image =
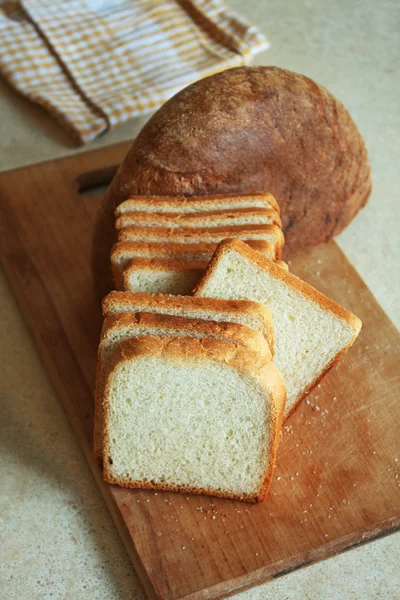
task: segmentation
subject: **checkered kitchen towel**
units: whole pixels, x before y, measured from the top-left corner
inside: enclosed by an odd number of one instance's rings
[[[26,0],[11,3],[0,0],[0,72],[19,92],[46,109],[82,144],[87,143],[106,130],[127,120],[155,109],[178,91],[195,80],[224,69],[246,63],[257,53],[269,47],[266,39],[255,27],[248,24],[228,9],[221,0]]]

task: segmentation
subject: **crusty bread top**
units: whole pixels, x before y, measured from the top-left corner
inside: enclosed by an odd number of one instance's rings
[[[134,258],[128,261],[124,271],[125,274],[138,270],[161,271],[176,271],[174,272],[194,270],[202,273],[209,263],[207,260],[177,260],[165,258],[145,258],[137,257],[139,258]]]
[[[104,320],[100,341],[100,346],[119,330],[129,328],[144,328],[148,329],[147,335],[154,335],[161,338],[160,333],[155,333],[161,329],[171,332],[165,334],[170,337],[178,335],[174,332],[181,332],[197,338],[201,337],[215,339],[226,339],[232,343],[241,344],[263,354],[272,361],[272,354],[268,343],[262,335],[249,327],[237,323],[209,321],[184,317],[140,312],[136,313],[109,314]]]
[[[176,361],[214,360],[259,377],[264,367],[272,363],[268,357],[262,353],[252,352],[248,348],[225,341],[205,338],[200,339],[192,338],[145,336],[140,338],[133,338],[120,343],[109,363],[107,370],[106,380],[117,365],[126,360],[147,356],[151,356]],[[273,384],[280,399],[285,395],[283,381],[277,369]]]
[[[164,294],[151,294],[143,292],[112,291],[102,300],[102,309],[104,317],[110,314],[115,314],[114,306],[124,304],[128,307],[132,303],[150,307],[154,305],[161,307],[165,307],[172,306],[184,309],[193,309],[200,308],[204,310],[209,310],[217,312],[228,312],[232,313],[239,312],[247,312],[259,315],[267,322],[271,322],[271,313],[269,309],[263,305],[257,302],[246,300],[225,300],[210,298],[205,298]]]
[[[225,300],[209,298],[197,298],[190,296],[184,296],[165,294],[151,294],[143,292],[116,291],[112,291],[102,300],[102,309],[104,317],[111,314],[136,311],[134,307],[141,306],[140,311],[136,310],[138,312],[146,312],[146,307],[150,308],[155,307],[159,310],[167,309],[172,307],[181,310],[186,310],[191,312],[200,311],[223,315],[236,314],[240,315],[247,313],[256,316],[262,324],[262,333],[273,348],[272,314],[270,310],[260,303],[246,300]]]
[[[111,262],[114,263],[124,259],[125,255],[129,260],[129,254],[135,254],[139,257],[142,256],[148,258],[185,258],[193,260],[202,260],[206,258],[211,257],[217,248],[218,242],[186,244],[174,243],[161,243],[155,242],[151,243],[141,242],[116,242],[111,249]],[[247,242],[251,247],[260,252],[273,258],[275,255],[274,245],[265,240],[251,240]]]
[[[194,295],[201,292],[202,288],[206,283],[213,272],[218,262],[224,253],[231,251],[235,251],[254,263],[259,267],[267,271],[274,277],[282,281],[293,288],[304,296],[309,300],[338,317],[345,320],[354,331],[353,340],[358,334],[362,325],[361,321],[358,317],[335,302],[302,280],[263,256],[239,240],[225,240],[220,244],[211,261],[206,273],[193,292]]]
[[[127,212],[138,210],[145,210],[155,212],[162,210],[186,212],[198,212],[201,210],[210,210],[212,207],[223,203],[232,206],[232,208],[237,207],[244,203],[250,207],[259,206],[270,207],[279,212],[279,206],[274,197],[269,193],[239,194],[222,194],[202,196],[193,196],[189,197],[181,196],[133,196],[120,204],[116,209],[115,216],[118,217]]]
[[[181,91],[161,107],[140,132],[112,184],[109,195],[115,206],[133,194],[194,195],[237,192],[248,194],[254,189],[272,192],[279,200],[290,251],[322,242],[339,233],[365,203],[371,190],[370,170],[365,145],[348,112],[327,90],[305,76],[275,67],[241,67],[226,70],[198,81]]]
[[[265,208],[246,208],[238,210],[217,210],[187,214],[181,213],[162,213],[139,211],[126,212],[117,218],[115,225],[117,230],[130,226],[177,227],[209,227],[220,224],[219,226],[241,226],[246,225],[246,221],[252,220],[249,224],[274,224],[281,227],[281,221],[278,212],[273,209]]]

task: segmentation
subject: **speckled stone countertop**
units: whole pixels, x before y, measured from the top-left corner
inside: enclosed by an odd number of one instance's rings
[[[47,599],[58,600],[123,600],[143,598],[144,594],[68,423],[4,276],[0,272],[0,358],[1,362],[0,463],[0,597],[9,600]],[[272,64],[303,73],[328,87],[347,106],[366,140],[373,169],[374,189],[370,202],[338,239],[340,245],[393,321],[400,324],[399,218],[396,203],[400,183],[398,133],[400,129],[399,4],[396,0],[377,3],[370,0],[254,0],[229,0],[228,4],[266,32],[272,44],[272,49],[256,58],[258,64]],[[372,599],[393,600],[399,598],[398,569],[400,562],[400,537],[396,534],[373,542],[323,562],[295,572],[239,595],[242,600],[320,600]],[[41,109],[27,102],[0,80],[0,171],[85,150],[77,147]],[[146,119],[142,117],[101,137],[91,147],[104,146],[134,137]]]

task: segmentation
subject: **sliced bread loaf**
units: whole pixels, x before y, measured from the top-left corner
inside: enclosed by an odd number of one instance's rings
[[[104,375],[106,366],[118,343],[126,339],[141,337],[150,335],[161,337],[165,336],[203,338],[223,340],[249,348],[252,352],[258,352],[265,356],[268,361],[272,359],[270,347],[263,335],[244,325],[224,322],[220,323],[198,319],[190,319],[150,313],[119,313],[105,317],[98,352],[95,401],[94,438],[94,453],[97,459],[101,459],[103,417]]]
[[[218,243],[204,243],[190,244],[168,243],[169,244],[160,243],[121,242],[117,242],[112,248],[111,253],[111,264],[113,272],[113,276],[116,289],[122,289],[123,285],[122,276],[123,269],[129,261],[135,258],[144,258],[151,259],[158,258],[180,260],[192,260],[209,261],[217,247]],[[273,245],[266,241],[260,240],[246,241],[253,249],[261,252],[269,258],[274,258],[275,254],[275,250]]]
[[[146,292],[154,294],[160,293],[178,295],[186,295],[191,293],[191,292],[202,276],[208,264],[208,261],[199,261],[137,258],[128,262],[123,271],[122,277],[123,289],[132,292]]]
[[[255,502],[263,501],[271,480],[280,433],[285,395],[284,386],[276,368],[261,355],[225,341],[205,339],[145,337],[141,339],[123,341],[117,348],[107,370],[104,403],[104,476],[106,481],[124,486],[207,494]]]
[[[164,213],[171,213],[186,214],[196,212],[205,212],[215,210],[241,210],[247,208],[271,208],[279,212],[279,207],[274,197],[270,194],[257,193],[252,195],[238,194],[199,196],[186,197],[182,196],[170,197],[172,196],[133,196],[119,205],[115,212],[117,218],[126,212],[140,211]]]
[[[274,224],[281,227],[281,221],[278,212],[272,209],[258,208],[251,208],[242,210],[226,211],[215,211],[186,214],[178,213],[127,212],[116,219],[116,229],[119,230],[128,226],[159,227],[177,228],[186,227],[200,228],[209,227],[223,227],[252,225],[263,224]]]
[[[287,390],[286,414],[290,413],[301,399],[340,358],[353,343],[361,329],[361,321],[353,314],[332,301],[303,281],[276,265],[238,240],[227,240],[221,244],[215,254],[205,275],[194,292],[195,296],[201,296],[228,299],[249,299],[265,304],[272,311],[275,343],[274,363],[282,374]]]
[[[231,239],[236,238],[242,240],[263,240],[269,242],[275,247],[276,253],[276,258],[279,260],[284,243],[284,239],[282,231],[277,225],[248,225],[246,226],[235,227],[193,228],[188,228],[176,229],[129,226],[123,229],[118,232],[118,241],[122,242],[133,241],[137,242],[174,243],[185,243],[189,244],[200,243],[219,243],[225,238]]]
[[[262,304],[246,300],[228,301],[218,299],[187,296],[178,296],[162,294],[137,293],[112,291],[103,299],[102,306],[103,316],[127,312],[146,312],[197,319],[209,320],[219,322],[231,322],[245,325],[262,334],[267,340],[273,352],[273,341],[272,318],[270,310]]]

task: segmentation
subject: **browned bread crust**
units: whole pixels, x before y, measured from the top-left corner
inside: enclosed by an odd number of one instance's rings
[[[120,344],[111,360],[107,370],[104,404],[104,413],[105,427],[103,441],[103,467],[105,480],[111,483],[126,487],[163,490],[197,494],[205,494],[251,502],[260,502],[264,500],[268,491],[272,478],[277,449],[281,435],[281,430],[286,394],[282,378],[272,362],[267,360],[260,354],[224,341],[206,339],[145,337],[137,339],[124,341]],[[168,484],[154,484],[150,482],[115,479],[110,471],[110,456],[107,429],[110,384],[114,369],[126,361],[145,356],[166,357],[170,360],[181,361],[187,361],[191,359],[202,359],[213,360],[227,364],[239,370],[244,371],[258,378],[265,388],[271,404],[271,419],[267,424],[272,440],[262,487],[253,495],[233,495],[222,490],[217,490],[209,488],[195,489],[184,486]]]
[[[289,271],[289,267],[287,263],[283,261],[275,261],[276,265],[285,270],[285,271]]]
[[[256,240],[264,240],[275,245],[276,253],[276,258],[279,259],[281,254],[284,243],[284,237],[281,228],[276,225],[248,225],[244,226],[218,227],[181,228],[151,227],[128,226],[122,229],[118,233],[118,241],[137,241],[141,240],[156,243],[159,241],[169,243],[181,243],[180,240],[190,243],[219,242],[226,238],[234,238]]]
[[[222,219],[229,222],[218,226],[242,226],[237,223],[239,218],[254,218],[254,224],[271,224],[281,226],[281,221],[278,212],[273,209],[259,208],[247,208],[238,210],[215,210],[206,212],[186,214],[176,213],[152,213],[139,211],[127,212],[118,217],[115,224],[117,231],[128,226],[173,227],[197,227],[199,223],[202,223],[201,227],[211,227],[213,222],[218,225]]]
[[[155,305],[158,309],[166,309],[171,306],[184,310],[194,311],[199,310],[221,313],[240,313],[247,312],[258,316],[264,324],[263,331],[264,336],[269,342],[271,347],[273,346],[272,323],[272,317],[271,312],[268,308],[261,304],[256,302],[244,300],[225,300],[209,298],[198,298],[190,296],[185,296],[161,294],[151,294],[143,292],[139,292],[135,293],[126,291],[120,292],[112,291],[102,300],[102,311],[104,317],[113,314],[124,312],[131,312],[135,310],[131,306],[142,306],[141,311],[136,312],[146,312],[146,307],[150,308]],[[122,306],[126,309],[124,311],[120,310]]]
[[[278,204],[273,196],[269,193],[255,193],[248,195],[237,193],[226,194],[215,194],[189,197],[183,196],[133,196],[116,207],[115,216],[118,217],[127,212],[134,211],[144,211],[159,212],[160,209],[173,211],[177,208],[187,213],[198,212],[200,204],[203,211],[205,209],[212,211],[220,203],[231,204],[236,207],[239,200],[242,205],[246,205],[250,208],[254,208],[255,204],[262,204],[264,208],[272,208],[278,212],[280,211]],[[242,207],[236,210],[243,210]]]
[[[272,360],[272,354],[270,346],[265,337],[249,327],[241,324],[230,322],[220,322],[209,320],[189,318],[181,316],[175,316],[142,312],[135,313],[119,313],[107,316],[104,320],[100,341],[100,345],[109,335],[110,331],[123,327],[129,324],[133,327],[139,327],[141,326],[155,329],[159,327],[172,330],[176,329],[185,332],[189,334],[194,332],[204,334],[204,337],[211,338],[225,337],[230,341],[250,348],[255,352],[260,352],[267,360]]]

